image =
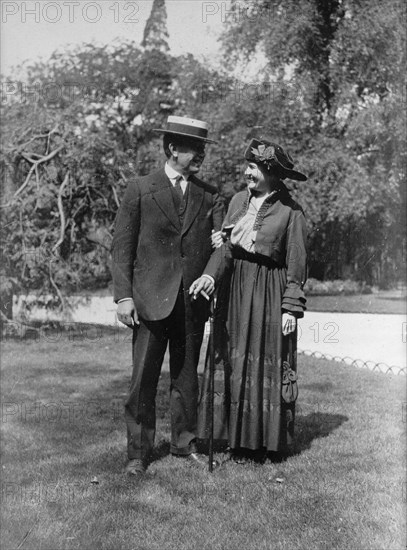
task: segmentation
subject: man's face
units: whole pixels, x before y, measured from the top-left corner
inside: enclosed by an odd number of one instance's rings
[[[185,176],[191,175],[196,173],[199,171],[205,156],[205,142],[198,140],[192,140],[185,144],[173,146],[173,150],[172,153],[174,161],[173,166],[176,170]]]

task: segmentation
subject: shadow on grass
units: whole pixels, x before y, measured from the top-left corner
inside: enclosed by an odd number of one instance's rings
[[[314,412],[305,416],[296,416],[295,423],[295,437],[292,451],[290,455],[297,455],[310,448],[313,440],[329,436],[333,431],[341,426],[344,422],[348,420],[348,417],[340,414],[333,414]]]
[[[290,450],[286,452],[277,452],[262,450],[255,451],[248,449],[241,449],[234,452],[234,458],[236,462],[240,462],[250,461],[261,464],[266,461],[274,463],[279,463],[284,462],[287,458],[298,455],[311,447],[313,440],[329,436],[333,431],[341,426],[349,418],[343,415],[314,412],[305,416],[296,415],[295,424],[295,433],[294,442]],[[225,453],[228,448],[228,444],[227,440],[214,440],[214,445],[213,449],[215,453]],[[198,452],[208,455],[209,451],[209,444],[208,440],[198,440]]]

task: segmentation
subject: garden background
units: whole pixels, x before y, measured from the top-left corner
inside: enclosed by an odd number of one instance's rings
[[[197,2],[202,18],[216,15],[222,19],[221,46],[222,64],[215,68],[190,54],[173,56],[169,49],[165,0],[155,0],[141,42],[120,39],[108,45],[82,44],[54,52],[49,59],[28,61],[2,80],[2,108],[3,140],[0,160],[2,201],[2,247],[1,280],[4,314],[10,315],[10,293],[34,293],[50,306],[68,306],[65,297],[83,290],[107,287],[110,283],[109,254],[116,211],[130,175],[143,174],[162,164],[161,138],[152,130],[163,126],[168,115],[188,115],[208,121],[216,145],[210,147],[200,176],[218,187],[227,201],[242,186],[243,148],[251,136],[266,135],[287,147],[299,168],[310,177],[307,183],[287,183],[306,212],[309,234],[309,277],[318,280],[349,280],[348,286],[368,292],[370,286],[390,288],[405,280],[406,239],[405,230],[406,194],[404,186],[406,159],[404,64],[405,60],[404,3],[393,0],[339,0],[231,2],[227,12],[223,2]]]
[[[338,320],[336,312],[366,313],[405,320],[406,201],[405,64],[405,3],[397,0],[274,0],[214,2],[193,1],[203,25],[217,19],[219,43],[217,60],[171,49],[167,13],[175,13],[185,27],[186,0],[153,0],[141,38],[122,37],[104,44],[90,42],[56,50],[49,58],[40,60],[27,49],[27,61],[2,75],[1,215],[2,415],[2,543],[6,549],[192,550],[281,549],[399,550],[405,547],[405,376],[372,372],[321,358],[301,356],[295,447],[291,456],[283,462],[233,464],[222,451],[216,454],[220,466],[211,474],[177,462],[169,455],[168,366],[165,362],[157,399],[157,444],[145,480],[136,484],[124,476],[125,434],[123,406],[131,369],[131,331],[89,325],[34,323],[29,311],[40,305],[68,318],[73,296],[110,295],[109,252],[117,209],[128,180],[134,174],[144,174],[163,163],[161,140],[152,130],[163,126],[168,115],[188,115],[208,121],[216,145],[210,146],[200,176],[218,186],[226,202],[242,186],[243,150],[251,136],[266,135],[286,147],[309,179],[306,183],[287,182],[306,213],[309,233],[309,310],[332,313],[331,325]],[[57,11],[74,7],[75,2],[2,2],[2,23],[11,35],[16,18],[47,18],[65,33]],[[119,19],[123,28],[148,2],[104,2],[83,2],[76,13],[90,21],[100,12]],[[356,319],[355,335],[366,332],[373,351],[383,332],[370,335],[365,317]],[[11,305],[27,295],[16,319]],[[326,325],[312,323],[313,334],[322,333]],[[399,345],[403,327],[391,331]],[[30,32],[19,41],[30,45]]]

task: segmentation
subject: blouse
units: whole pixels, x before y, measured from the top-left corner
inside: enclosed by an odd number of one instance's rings
[[[251,196],[248,191],[239,192],[231,200],[226,217],[223,223],[223,227],[235,224],[230,239],[219,248],[214,251],[205,269],[204,273],[212,276],[218,284],[226,269],[233,263],[233,248],[247,244],[249,239],[255,239],[251,251],[261,258],[265,257],[277,268],[287,269],[287,280],[282,299],[282,309],[293,313],[298,317],[302,317],[305,309],[306,300],[303,290],[307,275],[306,232],[305,216],[300,205],[293,200],[283,182],[277,192],[268,196],[254,216],[250,208]],[[251,230],[249,221],[254,221]]]
[[[254,194],[251,194],[249,200],[247,211],[241,219],[237,221],[232,230],[230,238],[232,244],[241,246],[244,249],[249,252],[255,252],[255,244],[257,231],[254,229],[256,217],[261,205],[263,204],[264,200],[268,199],[270,195],[264,197],[262,201],[258,201],[256,206]]]

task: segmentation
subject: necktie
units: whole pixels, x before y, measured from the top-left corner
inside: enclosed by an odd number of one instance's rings
[[[183,200],[184,194],[181,185],[182,176],[178,176],[176,180],[175,179],[175,184],[174,186],[181,200]]]

